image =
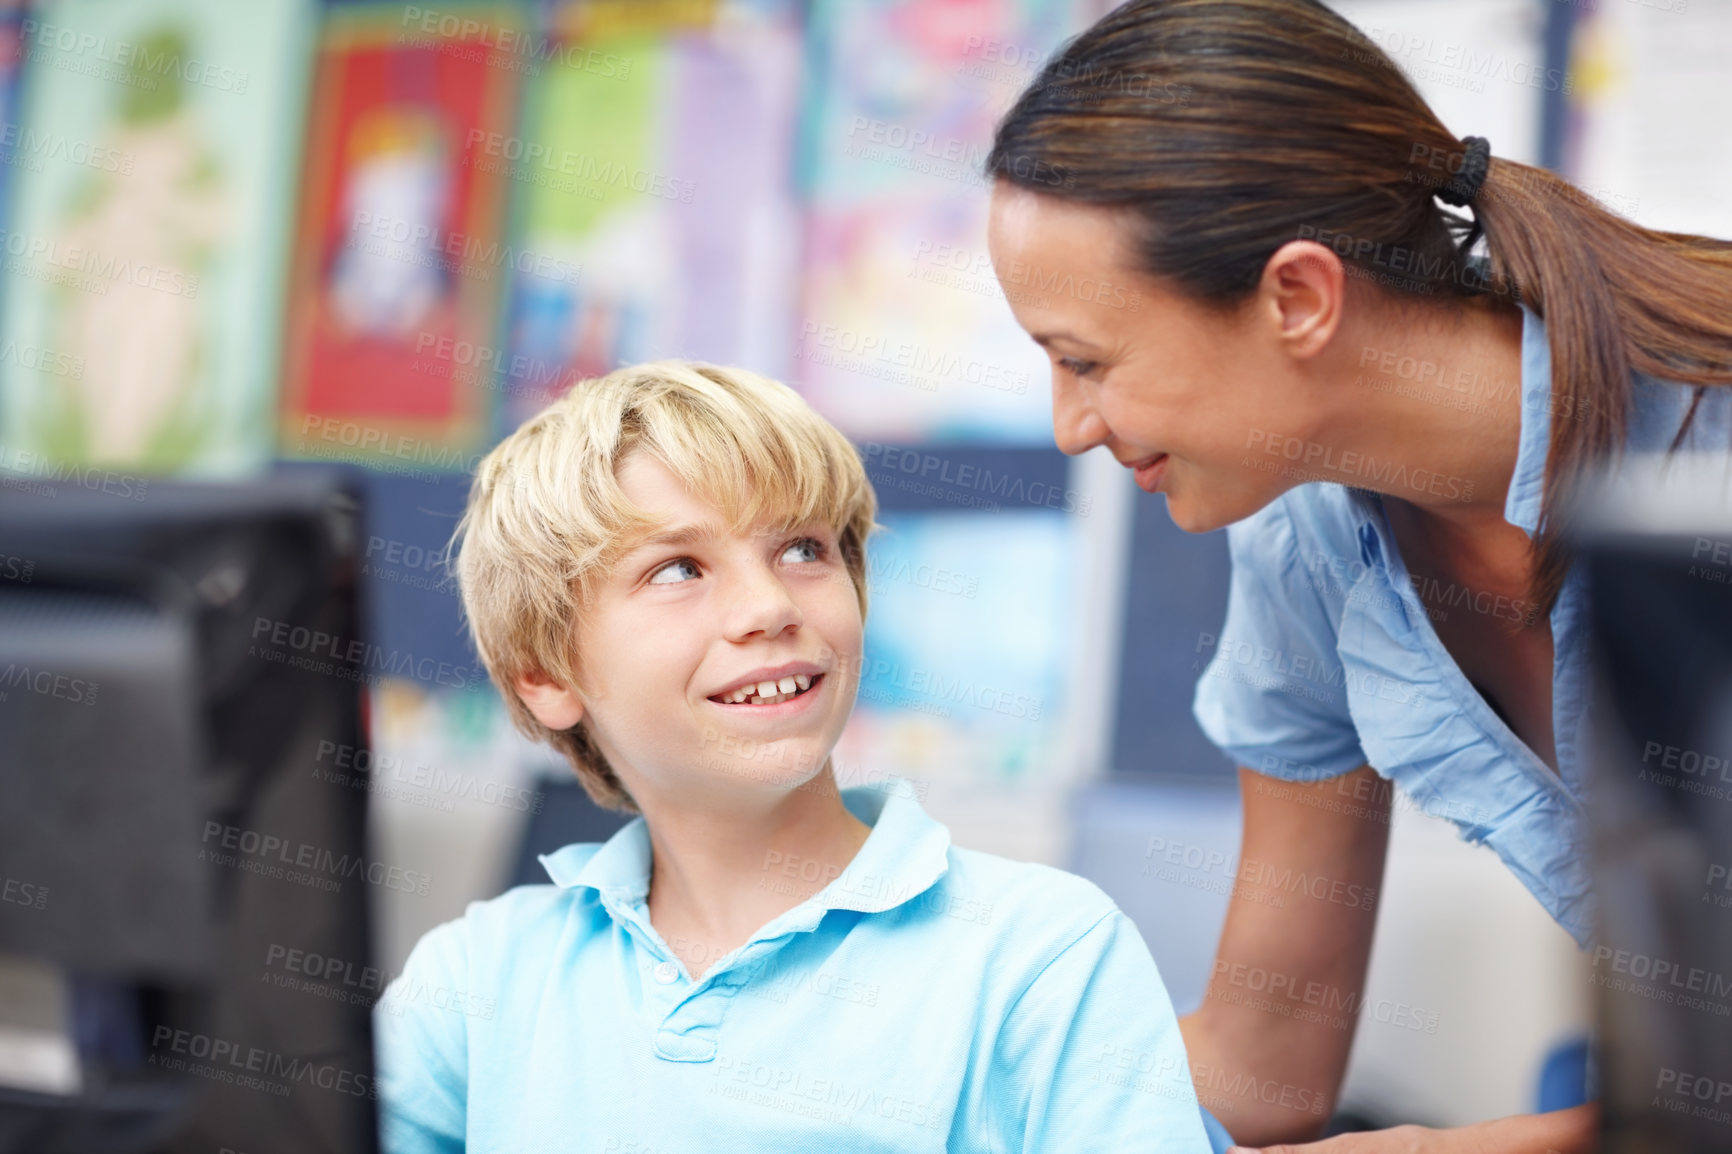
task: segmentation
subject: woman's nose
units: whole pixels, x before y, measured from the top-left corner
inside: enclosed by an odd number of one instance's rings
[[[1085,396],[1082,388],[1063,373],[1055,372],[1053,379],[1053,421],[1055,441],[1060,450],[1069,455],[1077,455],[1104,443],[1109,433],[1106,423]]]

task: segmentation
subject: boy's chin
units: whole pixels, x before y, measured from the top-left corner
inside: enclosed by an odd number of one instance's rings
[[[802,757],[791,756],[784,760],[734,757],[713,754],[700,758],[694,768],[706,784],[713,786],[776,790],[818,789],[820,781],[830,780],[824,770],[828,757],[827,753],[812,763]],[[826,791],[833,791],[828,785]]]

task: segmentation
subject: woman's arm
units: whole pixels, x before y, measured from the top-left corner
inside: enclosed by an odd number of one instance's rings
[[[1314,784],[1291,784],[1242,768],[1243,829],[1239,869],[1204,1005],[1180,1023],[1199,1098],[1243,1145],[1306,1141],[1319,1135],[1334,1107],[1347,1062],[1366,974],[1389,831],[1389,786],[1369,766]]]
[[[1440,1130],[1408,1125],[1383,1130],[1344,1134],[1316,1144],[1268,1146],[1254,1154],[1592,1154],[1597,1148],[1598,1104],[1589,1104],[1543,1114],[1514,1116],[1469,1126]]]

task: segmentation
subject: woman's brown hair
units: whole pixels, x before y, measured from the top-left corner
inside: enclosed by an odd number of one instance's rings
[[[1355,273],[1386,291],[1463,304],[1489,295],[1506,308],[1521,300],[1545,320],[1552,360],[1552,419],[1531,599],[1549,612],[1570,564],[1561,533],[1568,498],[1588,470],[1620,449],[1626,436],[1631,372],[1699,386],[1672,447],[1681,443],[1706,387],[1732,385],[1732,242],[1641,228],[1544,169],[1492,157],[1468,215],[1444,210],[1433,198],[1462,192],[1461,178],[1479,157],[1449,132],[1387,55],[1343,18],[1314,0],[1130,0],[1062,47],[1004,117],[985,165],[988,175],[1057,198],[1134,210],[1141,269],[1201,301],[1228,306],[1252,294],[1272,253],[1292,239],[1314,238],[1330,245]],[[1554,88],[1568,79],[1549,72],[1542,79]]]

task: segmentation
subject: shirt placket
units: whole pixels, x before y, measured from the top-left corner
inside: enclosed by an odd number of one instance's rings
[[[642,896],[609,896],[603,899],[631,942],[633,958],[642,978],[647,1024],[654,1032],[652,1047],[657,1057],[678,1062],[707,1062],[716,1058],[720,1028],[730,1006],[749,977],[751,969],[788,944],[796,934],[815,928],[823,913],[800,906],[777,919],[735,951],[718,960],[694,983],[650,922]]]

